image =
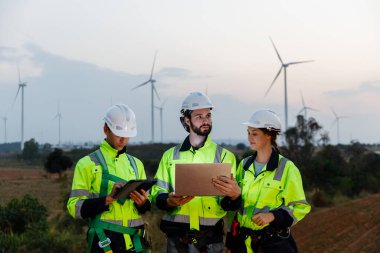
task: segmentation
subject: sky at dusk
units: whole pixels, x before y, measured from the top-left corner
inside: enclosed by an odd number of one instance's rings
[[[303,1],[299,0],[275,1],[237,0],[233,1],[221,0],[99,1],[0,0],[0,143],[4,142],[5,120],[6,116],[7,142],[19,142],[21,134],[21,93],[14,101],[18,87],[18,65],[22,82],[27,82],[25,89],[25,140],[34,138],[41,143],[49,142],[54,144],[58,143],[58,105],[62,115],[61,138],[63,143],[98,142],[103,138],[102,119],[108,107],[116,103],[126,103],[136,112],[138,135],[132,142],[147,142],[151,140],[151,91],[149,85],[133,90],[132,88],[148,80],[156,51],[157,57],[153,75],[160,98],[154,98],[157,107],[165,101],[163,109],[163,141],[180,142],[187,134],[179,122],[180,103],[189,92],[200,91],[207,93],[214,104],[212,138],[222,140],[246,140],[246,128],[240,123],[247,120],[256,109],[269,108],[275,111],[284,123],[284,77],[281,73],[266,97],[264,95],[282,65],[271,43],[271,37],[284,63],[313,60],[308,63],[292,65],[287,68],[288,99],[288,126],[295,125],[296,116],[303,107],[301,93],[306,106],[316,109],[307,111],[307,117],[314,117],[329,134],[332,144],[337,144],[337,126],[333,109],[339,118],[339,140],[346,144],[353,140],[368,143],[380,143],[380,77],[380,1],[370,0]],[[155,110],[155,141],[161,141],[160,116]]]

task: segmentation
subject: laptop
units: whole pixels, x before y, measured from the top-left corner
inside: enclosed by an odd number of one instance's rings
[[[231,163],[190,163],[188,164],[175,164],[175,195],[182,196],[223,196],[222,192],[218,191],[214,186],[212,182],[212,177],[222,176],[231,177]]]

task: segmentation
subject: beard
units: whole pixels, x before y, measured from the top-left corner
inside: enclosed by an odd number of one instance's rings
[[[199,128],[193,125],[191,121],[190,122],[190,127],[194,133],[195,133],[200,136],[208,136],[212,129],[212,124],[202,124]],[[208,126],[208,129],[206,129],[202,130],[202,126],[203,128],[204,126]]]

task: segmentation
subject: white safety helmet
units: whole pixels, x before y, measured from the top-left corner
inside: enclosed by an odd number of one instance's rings
[[[262,109],[255,111],[250,118],[248,122],[241,123],[244,125],[255,128],[263,128],[267,129],[271,131],[274,131],[279,133],[281,130],[281,125],[279,117],[272,111],[267,109]]]
[[[123,104],[116,104],[118,105],[111,106],[108,110],[106,114],[103,119],[114,135],[121,137],[135,137],[137,134],[136,120],[135,113],[127,105]]]
[[[188,112],[190,112],[194,110],[201,109],[210,108],[210,109],[214,108],[214,106],[208,96],[201,92],[192,92],[183,100],[180,113],[181,112],[182,116],[180,117],[180,121],[185,130],[188,132],[190,131],[189,127],[185,122],[184,120],[185,116],[189,116]]]
[[[208,108],[214,108],[214,106],[208,96],[201,92],[193,92],[189,94],[184,100],[181,107],[181,112],[183,112],[189,110],[194,110]]]

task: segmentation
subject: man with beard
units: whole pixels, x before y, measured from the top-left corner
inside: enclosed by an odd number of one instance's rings
[[[159,167],[155,176],[157,183],[152,189],[152,194],[158,208],[167,211],[161,221],[160,227],[167,237],[167,253],[192,252],[206,252],[210,253],[223,252],[224,248],[223,241],[223,234],[224,230],[223,218],[226,214],[225,206],[230,206],[239,196],[241,191],[233,177],[236,170],[236,161],[234,155],[229,151],[211,141],[209,135],[212,128],[212,116],[211,111],[214,107],[209,98],[201,92],[192,92],[184,100],[182,104],[180,121],[185,129],[189,134],[185,139],[182,144],[173,147],[165,152],[160,162]],[[175,163],[231,163],[231,178],[225,178],[226,186],[223,190],[225,197],[211,196],[180,196],[174,195],[175,171]]]

